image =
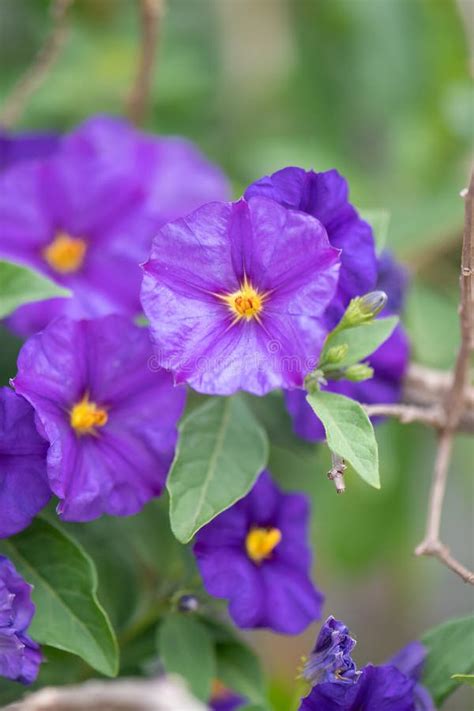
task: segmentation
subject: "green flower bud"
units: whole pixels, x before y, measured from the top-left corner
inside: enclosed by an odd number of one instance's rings
[[[374,317],[380,313],[386,304],[388,298],[385,292],[381,291],[374,291],[368,293],[361,297],[355,297],[349,304],[337,328],[339,330],[364,324],[370,322]]]
[[[329,348],[327,352],[325,353],[324,362],[328,364],[336,364],[342,361],[346,356],[348,352],[349,348],[348,344],[343,343],[337,346],[333,346]]]
[[[372,378],[374,374],[373,368],[366,364],[362,363],[359,363],[348,367],[344,372],[344,379],[355,382],[359,382],[367,380]]]

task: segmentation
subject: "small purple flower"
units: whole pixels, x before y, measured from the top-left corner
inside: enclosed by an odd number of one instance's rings
[[[210,704],[210,709],[213,711],[235,711],[245,703],[245,698],[236,694],[225,686],[218,680],[214,680]]]
[[[0,555],[0,676],[25,684],[30,684],[36,679],[42,659],[40,648],[26,633],[33,617],[35,609],[31,599],[31,588],[17,572],[12,563],[6,558]]]
[[[28,402],[7,387],[1,387],[0,392],[0,538],[8,537],[26,528],[35,516],[46,504],[51,496],[46,473],[46,461],[47,443],[37,432],[34,421],[34,410]]]
[[[122,120],[102,117],[89,120],[61,139],[60,149],[42,159],[21,162],[0,176],[0,258],[24,264],[41,272],[73,292],[72,299],[57,299],[21,306],[7,321],[19,335],[28,335],[44,327],[54,315],[64,314],[74,318],[88,318],[113,313],[136,315],[140,310],[139,296],[141,279],[139,264],[148,254],[152,236],[163,223],[184,214],[212,199],[226,199],[228,192],[227,182],[219,171],[207,161],[191,143],[179,138],[158,138],[141,133]]]
[[[302,386],[304,375],[315,365],[327,332],[322,316],[335,291],[339,266],[338,251],[330,247],[325,230],[317,220],[300,212],[285,209],[271,199],[257,197],[232,203],[212,203],[204,206],[187,217],[164,226],[154,240],[150,259],[144,266],[145,274],[141,301],[149,320],[159,360],[174,373],[176,383],[185,381],[202,393],[227,395],[242,389],[261,396],[274,388]]]
[[[58,149],[60,142],[60,137],[51,133],[31,133],[9,134],[0,132],[0,172],[7,169],[20,162],[28,160],[46,157],[54,152]]]
[[[330,616],[320,630],[315,647],[304,667],[303,677],[313,685],[325,682],[332,682],[346,684],[354,684],[359,674],[356,669],[356,665],[351,656],[352,651],[356,642],[350,635],[349,630],[344,623]]]
[[[374,289],[377,275],[377,265],[374,240],[371,226],[360,218],[356,210],[349,201],[349,188],[346,179],[335,170],[323,172],[308,171],[295,167],[287,167],[250,185],[245,192],[246,199],[258,195],[271,198],[287,208],[299,210],[317,218],[326,229],[331,245],[341,250],[341,268],[337,292],[327,312],[328,325],[332,329],[339,320],[352,297],[364,294]]]
[[[147,331],[132,324],[124,317],[112,315],[93,320],[73,321],[64,317],[56,319],[42,332],[30,338],[21,349],[18,360],[18,373],[13,382],[16,391],[27,399],[35,409],[38,427],[50,444],[47,457],[48,475],[52,491],[61,499],[58,511],[65,520],[78,521],[90,520],[103,514],[128,515],[138,512],[149,499],[161,493],[174,452],[177,435],[177,422],[183,410],[185,398],[185,389],[173,387],[170,375],[162,370],[156,372],[150,367],[151,348]]]
[[[309,501],[303,494],[284,494],[272,481],[268,472],[264,470],[248,495],[217,517],[197,534],[194,552],[207,591],[211,595],[229,600],[229,612],[235,623],[242,628],[269,628],[279,633],[298,634],[320,616],[324,597],[313,585],[310,578],[311,552],[308,542]]]
[[[416,711],[414,696],[414,682],[393,666],[388,665],[382,666],[367,665],[363,669],[357,682],[351,685],[336,683],[323,683],[315,686],[307,697],[303,700],[298,711]]]

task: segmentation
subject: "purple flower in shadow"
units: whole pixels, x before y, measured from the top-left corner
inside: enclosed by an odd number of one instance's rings
[[[33,617],[35,609],[31,599],[31,587],[17,572],[13,565],[7,558],[0,556],[0,676],[25,684],[30,684],[36,679],[42,659],[39,646],[28,636],[27,631]]]
[[[310,579],[311,551],[308,541],[309,501],[303,494],[284,494],[272,481],[269,473],[264,471],[249,494],[209,523],[197,534],[194,552],[206,589],[211,595],[228,600],[230,616],[240,628],[268,628],[280,633],[298,634],[320,616],[324,597],[314,586]]]

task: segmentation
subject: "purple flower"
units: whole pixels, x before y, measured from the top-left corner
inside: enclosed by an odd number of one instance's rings
[[[38,434],[34,422],[34,411],[27,401],[13,392],[10,388],[2,387],[0,391],[0,538],[8,537],[26,528],[34,517],[47,503],[51,495],[46,474],[46,460],[47,442]]]
[[[214,680],[210,704],[210,709],[213,711],[235,711],[245,703],[244,697],[236,694],[225,686],[218,680]]]
[[[22,335],[28,335],[44,327],[54,315],[65,314],[73,318],[89,318],[111,313],[137,314],[140,310],[139,295],[141,279],[139,264],[148,254],[152,236],[163,223],[184,214],[212,199],[225,199],[228,194],[227,183],[220,171],[208,163],[192,144],[179,138],[157,138],[141,133],[120,119],[96,118],[86,122],[61,140],[61,149],[43,159],[22,162],[0,176],[0,257],[24,264],[42,272],[74,293],[72,299],[55,299],[20,307],[9,319],[9,326]]]
[[[409,277],[406,268],[396,261],[393,256],[388,250],[384,250],[378,258],[378,271],[376,288],[385,292],[388,296],[388,300],[384,310],[384,315],[391,314],[398,314],[402,312],[404,307],[405,297],[409,282]]]
[[[315,648],[303,670],[303,676],[314,685],[307,698],[303,699],[299,711],[436,711],[428,691],[419,682],[426,654],[425,648],[418,642],[412,642],[391,659],[388,664],[380,666],[367,665],[358,672],[350,654],[356,642],[350,637],[348,628],[341,622],[330,617],[323,626],[317,640]]]
[[[303,700],[298,711],[416,711],[414,696],[414,682],[393,666],[388,665],[382,666],[367,665],[363,669],[357,682],[351,685],[336,683],[323,683],[315,686],[307,697]]]
[[[358,674],[355,663],[352,659],[351,654],[356,642],[350,635],[349,630],[344,623],[330,616],[321,628],[314,648],[304,668],[303,677],[313,685],[325,682],[332,682],[346,684],[352,684],[357,680]]]
[[[388,340],[377,349],[367,360],[374,371],[374,376],[369,380],[360,382],[338,381],[331,381],[322,389],[341,394],[366,404],[390,403],[399,401],[402,393],[402,381],[408,362],[410,347],[404,328],[398,325]],[[324,427],[306,401],[306,393],[302,390],[285,391],[285,400],[287,408],[292,419],[295,432],[301,437],[311,442],[325,440]]]
[[[428,690],[420,682],[427,654],[426,648],[418,641],[413,641],[406,646],[390,659],[389,664],[396,667],[396,668],[415,682],[414,693],[415,705],[416,711],[435,711],[435,706]]]
[[[31,683],[36,679],[42,659],[39,647],[26,633],[34,614],[35,609],[30,597],[31,588],[17,572],[12,564],[7,558],[0,556],[0,675],[12,680],[27,684]]]
[[[339,320],[351,298],[371,291],[376,286],[377,268],[374,239],[371,227],[360,218],[356,210],[349,201],[349,188],[346,179],[335,170],[318,173],[295,167],[287,167],[250,185],[245,192],[246,199],[258,195],[272,198],[285,207],[302,211],[318,219],[326,229],[331,245],[341,250],[341,268],[338,289],[327,312],[328,325],[332,329]]]
[[[50,444],[47,459],[49,481],[52,490],[61,500],[57,510],[65,520],[82,521],[93,519],[105,513],[113,515],[128,515],[136,513],[151,498],[161,493],[172,458],[177,437],[176,425],[184,407],[185,391],[172,385],[171,377],[164,371],[154,372],[150,365],[151,348],[146,330],[133,325],[124,317],[112,315],[93,320],[73,321],[65,317],[54,320],[44,331],[30,338],[21,349],[18,360],[18,373],[13,382],[15,389],[31,403],[36,411],[37,424]]]
[[[250,493],[229,509],[218,516],[197,534],[194,552],[206,589],[212,596],[229,599],[229,612],[235,623],[242,628],[269,628],[279,633],[298,634],[320,616],[323,597],[310,581],[311,551],[308,542],[309,501],[303,494],[285,494],[273,483],[268,472],[264,470]]]
[[[330,247],[325,230],[317,220],[300,212],[285,209],[270,199],[257,197],[232,203],[212,203],[204,206],[185,218],[164,226],[154,240],[150,259],[144,266],[145,273],[142,300],[160,361],[174,372],[176,382],[186,381],[199,392],[228,395],[242,388],[260,396],[275,388],[301,386],[306,373],[314,367],[327,332],[322,316],[336,288],[339,263],[338,252]]]
[[[32,159],[42,158],[51,154],[58,149],[60,142],[59,136],[51,133],[28,133],[14,134],[0,133],[0,171],[7,169],[19,162]]]

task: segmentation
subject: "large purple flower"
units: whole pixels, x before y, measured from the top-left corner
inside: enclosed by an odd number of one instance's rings
[[[46,460],[47,442],[38,434],[34,422],[34,412],[30,404],[23,398],[16,394],[10,388],[2,387],[0,391],[0,538],[11,536],[28,526],[32,519],[47,503],[51,495],[46,474]]]
[[[44,331],[30,338],[22,348],[18,360],[18,373],[13,382],[15,389],[31,403],[36,411],[38,427],[50,443],[47,457],[48,473],[51,489],[61,499],[58,510],[65,520],[88,521],[105,513],[113,515],[127,515],[135,513],[151,498],[161,493],[172,458],[177,437],[177,422],[184,407],[185,391],[172,385],[171,377],[165,371],[155,372],[149,367],[151,348],[146,330],[133,325],[124,317],[112,315],[89,321],[75,321],[62,317],[53,321]]]
[[[194,552],[207,591],[213,596],[229,599],[229,612],[235,623],[242,628],[269,628],[279,633],[296,634],[302,631],[313,621],[320,617],[323,597],[310,580],[311,552],[308,541],[309,502],[303,494],[285,494],[273,483],[268,472],[264,471],[249,494],[206,526],[197,534]]]
[[[32,159],[46,157],[58,149],[60,142],[60,138],[56,134],[48,133],[29,133],[11,134],[0,132],[0,171],[7,169],[19,162]]]
[[[346,179],[335,170],[323,172],[308,171],[295,167],[287,167],[269,176],[265,176],[248,187],[245,193],[246,199],[258,195],[272,198],[287,208],[299,210],[315,217],[323,224],[327,232],[331,245],[341,250],[341,264],[340,277],[337,292],[327,312],[327,317],[330,328],[334,327],[352,298],[370,291],[374,288],[377,276],[377,266],[373,234],[370,225],[362,220],[349,200],[349,188]]]
[[[93,317],[110,313],[136,314],[140,311],[139,296],[141,277],[139,265],[148,255],[152,236],[163,223],[184,214],[210,200],[228,198],[227,183],[220,171],[208,163],[192,144],[180,138],[156,138],[139,132],[120,119],[96,118],[86,122],[61,140],[60,149],[44,159],[21,162],[0,176],[0,257],[25,264],[41,272],[73,291],[73,298],[52,300],[23,306],[8,320],[11,327],[21,334],[28,335],[43,328],[54,315],[66,314],[74,318]]]
[[[418,641],[413,641],[403,648],[389,660],[389,664],[396,667],[396,668],[415,682],[414,695],[416,711],[435,711],[435,706],[429,691],[420,682],[427,654],[426,648]]]
[[[36,679],[42,659],[39,647],[27,634],[27,630],[31,622],[35,609],[30,597],[31,588],[17,572],[12,563],[6,558],[0,555],[0,675],[12,680],[27,684],[31,683]]]
[[[186,381],[198,391],[211,394],[230,394],[239,389],[262,395],[275,388],[301,386],[305,375],[315,365],[327,331],[322,316],[335,291],[339,265],[338,251],[330,247],[325,230],[317,220],[300,212],[285,209],[271,199],[257,197],[232,203],[212,203],[162,228],[154,240],[150,259],[144,266],[145,273],[142,300],[160,361],[174,372],[176,382]]]

